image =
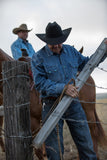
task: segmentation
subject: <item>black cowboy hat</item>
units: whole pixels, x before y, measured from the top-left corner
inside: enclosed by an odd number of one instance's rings
[[[67,38],[70,33],[70,32],[72,28],[70,28],[63,30],[61,29],[60,25],[59,25],[55,22],[51,23],[48,23],[48,24],[46,28],[46,34],[36,34],[37,36],[38,37],[43,41],[47,43],[47,44],[54,45],[63,43]]]

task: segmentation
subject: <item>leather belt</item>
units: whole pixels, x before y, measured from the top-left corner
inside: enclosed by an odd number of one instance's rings
[[[42,100],[55,100],[59,97],[50,97],[52,96],[48,97],[42,98]]]

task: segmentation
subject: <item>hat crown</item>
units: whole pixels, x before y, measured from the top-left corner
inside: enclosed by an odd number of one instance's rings
[[[51,38],[55,38],[59,37],[63,35],[63,32],[60,26],[55,22],[51,23],[48,23],[47,27],[46,28],[46,37]]]
[[[23,30],[28,30],[27,25],[26,24],[22,24],[18,27]]]
[[[70,32],[72,28],[70,28],[62,30],[60,26],[61,25],[59,25],[55,22],[51,23],[48,23],[48,24],[45,30],[45,34],[36,34],[36,36],[40,38],[40,39],[48,44],[53,45],[61,44],[61,43],[65,42],[70,33]]]

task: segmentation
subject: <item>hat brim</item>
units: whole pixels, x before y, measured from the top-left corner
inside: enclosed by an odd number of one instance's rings
[[[48,44],[53,45],[60,44],[66,41],[66,40],[70,33],[72,28],[68,28],[68,29],[63,30],[63,35],[59,37],[55,38],[50,38],[46,37],[46,34],[36,34],[37,37],[40,38],[40,39]]]
[[[16,34],[21,31],[25,31],[29,32],[33,29],[29,30],[18,28],[14,28],[13,31],[14,34]]]

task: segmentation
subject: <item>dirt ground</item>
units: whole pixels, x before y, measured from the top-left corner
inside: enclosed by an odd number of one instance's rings
[[[77,150],[75,145],[71,137],[67,127],[65,123],[64,130],[64,145],[65,149],[64,160],[76,160],[77,158]],[[107,105],[101,104],[97,104],[96,108],[97,110],[98,115],[101,121],[104,122],[106,123],[104,124],[103,125],[104,129],[106,133],[107,136]],[[100,160],[107,160],[107,147],[106,149],[99,147],[99,154]],[[6,154],[1,152],[1,147],[0,149],[0,160],[6,160],[5,155]],[[98,103],[107,103],[107,99],[100,99],[102,100],[97,100]],[[36,156],[34,159],[37,160]]]

